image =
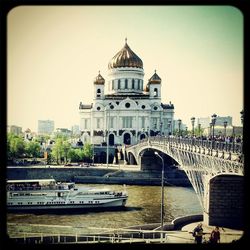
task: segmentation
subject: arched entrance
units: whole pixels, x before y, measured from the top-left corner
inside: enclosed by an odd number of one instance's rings
[[[145,138],[145,134],[141,134],[140,136],[140,140],[144,139]]]
[[[129,133],[125,133],[123,137],[123,143],[129,145],[131,144],[131,137]]]
[[[111,134],[109,136],[109,145],[112,146],[114,145],[114,136],[115,135]]]

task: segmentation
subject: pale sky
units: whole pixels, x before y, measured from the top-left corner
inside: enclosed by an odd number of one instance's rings
[[[23,131],[28,128],[37,132],[38,120],[54,120],[56,128],[60,127],[69,128],[75,124],[79,124],[80,118],[78,110],[79,103],[89,104],[93,102],[93,80],[100,70],[103,77],[107,80],[109,60],[124,46],[126,36],[130,47],[142,60],[144,67],[144,85],[154,73],[155,68],[162,81],[162,103],[172,102],[175,107],[175,114],[174,119],[180,119],[191,129],[190,117],[208,117],[215,113],[219,116],[232,116],[234,125],[241,125],[240,118],[240,112],[243,108],[243,16],[239,10],[230,6],[23,6],[12,9],[8,16],[7,41],[8,62],[7,67],[7,124],[21,126]]]

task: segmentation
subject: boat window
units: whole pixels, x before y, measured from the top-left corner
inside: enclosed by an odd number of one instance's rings
[[[45,193],[32,193],[29,195],[34,196],[42,196],[47,194]]]

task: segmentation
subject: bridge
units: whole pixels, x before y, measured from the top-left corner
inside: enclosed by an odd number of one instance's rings
[[[204,223],[208,225],[216,225],[224,227],[243,228],[243,186],[244,168],[243,147],[242,143],[235,143],[221,142],[213,140],[199,140],[191,138],[159,137],[150,137],[141,141],[137,144],[125,147],[125,156],[128,164],[137,164],[141,166],[141,170],[147,170],[160,168],[154,164],[158,160],[154,152],[158,152],[164,159],[169,156],[177,163],[179,168],[184,170],[194,189],[197,195],[203,210]]]

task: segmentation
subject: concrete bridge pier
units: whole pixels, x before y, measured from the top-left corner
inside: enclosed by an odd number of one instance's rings
[[[221,174],[211,178],[207,178],[205,185],[204,196],[204,205],[205,209],[203,219],[204,217],[204,223],[210,226],[216,226],[232,228],[237,229],[243,229],[243,217],[244,213],[243,209],[244,205],[243,202],[244,198],[243,181],[244,177],[239,175],[233,174]]]

